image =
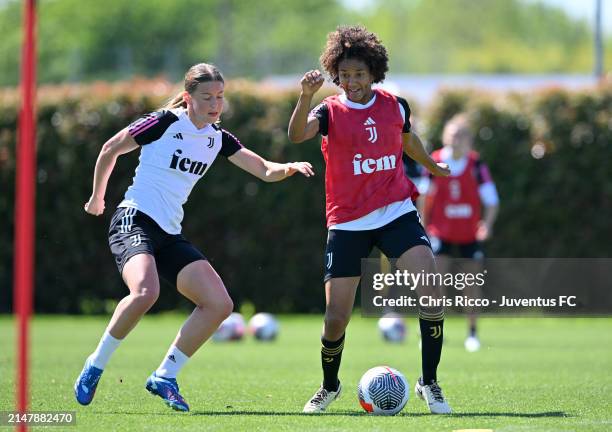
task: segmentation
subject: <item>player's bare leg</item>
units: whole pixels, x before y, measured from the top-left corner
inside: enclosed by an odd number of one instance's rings
[[[159,294],[159,281],[154,256],[147,254],[139,254],[130,258],[123,268],[122,274],[124,281],[130,290],[130,294],[122,299],[117,306],[109,324],[96,349],[87,359],[81,373],[77,379],[74,386],[75,396],[78,402],[83,405],[91,404],[103,371],[111,356],[121,342],[156,301]]]
[[[466,314],[468,323],[468,334],[464,343],[465,349],[469,352],[477,352],[480,348],[480,341],[477,334],[477,325],[478,317],[477,308],[473,306],[467,306],[463,309]],[[460,271],[466,273],[475,274],[481,272],[483,267],[481,260],[471,259],[463,259],[461,262],[461,266]],[[478,299],[482,298],[482,288],[475,284],[464,287],[463,294],[470,299]]]
[[[177,276],[177,290],[197,306],[181,328],[157,370],[149,377],[146,383],[146,389],[153,394],[161,397],[167,405],[178,411],[188,411],[189,407],[180,392],[176,377],[187,361],[215,331],[223,320],[232,313],[233,303],[227,292],[221,279],[209,263],[203,260],[199,260],[189,264],[182,269]]]
[[[449,414],[451,410],[437,382],[437,370],[441,355],[443,338],[444,307],[435,305],[426,307],[419,306],[419,323],[421,331],[422,345],[422,375],[417,382],[415,389],[417,396],[427,402],[431,414]],[[405,270],[411,273],[419,273],[423,271],[427,274],[436,273],[435,261],[430,247],[419,245],[408,250],[398,259],[397,266],[399,270]],[[441,287],[425,284],[421,284],[415,288],[419,297],[426,297],[434,300],[442,298]]]
[[[344,343],[344,334],[352,313],[355,296],[360,277],[346,277],[344,278],[332,278],[325,283],[326,299],[326,308],[322,339],[321,355],[324,378],[322,385],[304,407],[303,412],[308,413],[316,413],[324,411],[328,405],[340,396],[342,389],[338,375]]]

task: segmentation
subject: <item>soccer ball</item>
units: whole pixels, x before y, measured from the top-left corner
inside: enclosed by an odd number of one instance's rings
[[[274,317],[274,316],[268,313],[256,313],[249,321],[248,327],[249,331],[257,340],[264,341],[269,341],[273,340],[277,337],[279,329],[278,321]]]
[[[407,381],[403,374],[396,370],[387,366],[377,366],[367,371],[360,380],[358,387],[358,395],[359,401],[364,410],[370,414],[379,415],[395,415],[403,409],[409,398],[409,386]]]
[[[243,337],[245,330],[245,323],[244,319],[241,314],[234,312],[223,321],[212,337],[214,341],[224,341],[239,340]]]
[[[404,341],[406,336],[407,330],[406,324],[403,319],[399,317],[392,314],[388,314],[379,319],[378,323],[378,327],[384,340],[389,342],[400,343]]]

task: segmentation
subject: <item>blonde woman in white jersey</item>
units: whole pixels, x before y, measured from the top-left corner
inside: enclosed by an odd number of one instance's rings
[[[237,138],[216,125],[224,105],[224,78],[215,66],[202,63],[192,66],[185,75],[184,90],[163,109],[144,116],[118,133],[104,144],[96,162],[92,195],[84,207],[87,213],[97,216],[103,213],[105,206],[104,197],[109,177],[119,156],[140,148],[140,159],[133,182],[112,218],[109,234],[109,244],[120,273],[130,292],[119,303],[97,348],[87,359],[74,388],[77,401],[84,406],[92,401],[99,380],[113,352],[158,298],[160,286],[159,275],[174,284],[179,292],[195,304],[195,309],[182,326],[159,367],[147,379],[145,387],[151,393],[161,397],[168,406],[179,411],[188,411],[189,407],[179,392],[176,376],[185,363],[213,333],[224,319],[232,312],[233,304],[221,279],[202,253],[181,235],[182,208],[195,184],[208,170],[219,153],[242,169],[267,182],[281,181],[298,172],[308,177],[313,175],[312,166],[305,162],[281,164],[268,161],[242,146]]]

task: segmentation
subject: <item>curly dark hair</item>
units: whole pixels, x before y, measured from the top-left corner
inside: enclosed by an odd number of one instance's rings
[[[386,49],[376,35],[362,26],[339,26],[335,31],[328,34],[327,41],[325,49],[320,58],[320,63],[335,84],[339,85],[338,69],[338,65],[341,60],[348,59],[354,59],[363,61],[368,67],[374,83],[382,82],[388,69],[388,55]]]

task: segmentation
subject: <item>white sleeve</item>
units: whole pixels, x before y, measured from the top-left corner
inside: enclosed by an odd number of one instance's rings
[[[492,182],[482,183],[479,187],[479,192],[480,198],[484,206],[495,206],[499,205],[499,196],[495,184]]]

